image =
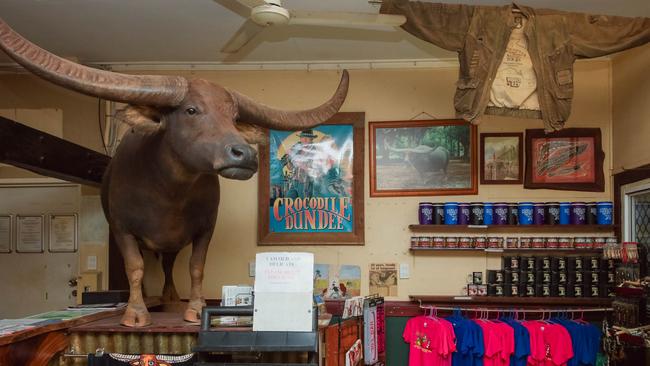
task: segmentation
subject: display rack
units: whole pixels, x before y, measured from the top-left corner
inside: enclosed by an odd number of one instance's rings
[[[427,304],[462,305],[490,306],[495,305],[506,305],[511,307],[522,306],[549,306],[572,307],[603,307],[610,308],[613,300],[609,298],[586,298],[564,297],[519,297],[457,296],[410,295],[408,296],[411,301]]]
[[[201,316],[201,328],[199,332],[198,341],[193,351],[197,353],[199,360],[195,365],[200,366],[216,366],[281,365],[277,363],[238,363],[208,362],[210,353],[227,353],[231,354],[257,352],[306,352],[308,356],[308,363],[282,363],[282,365],[297,366],[317,366],[319,341],[318,332],[318,312],[315,307],[312,312],[312,331],[304,332],[282,332],[242,330],[236,331],[219,329],[211,330],[211,319],[215,316],[253,316],[253,307],[204,307]]]
[[[488,248],[484,249],[470,248],[444,248],[422,247],[413,247],[408,249],[412,252],[463,252],[484,253],[507,254],[540,254],[573,255],[597,255],[603,253],[603,249],[554,249],[550,248],[536,249],[528,249],[508,248],[500,249]]]
[[[618,228],[614,225],[423,225],[413,224],[409,226],[410,231],[415,232],[457,233],[465,233],[469,234],[480,233],[499,233],[522,232],[555,233],[565,232],[574,233],[604,233],[613,232]]]

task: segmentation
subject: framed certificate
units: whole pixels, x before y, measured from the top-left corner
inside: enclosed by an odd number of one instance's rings
[[[51,214],[49,217],[49,252],[76,252],[77,246],[78,218],[76,214]]]
[[[42,253],[44,250],[44,242],[45,238],[44,231],[44,215],[18,215],[16,218],[16,252],[21,253]]]
[[[12,241],[13,237],[12,224],[12,215],[0,215],[0,253],[11,253]]]

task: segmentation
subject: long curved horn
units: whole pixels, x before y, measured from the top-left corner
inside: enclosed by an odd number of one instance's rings
[[[100,70],[81,65],[56,56],[28,41],[21,36],[0,19],[0,48],[6,52],[13,60],[35,74],[51,82],[87,95],[95,96],[110,100],[132,104],[160,107],[169,106],[175,106],[181,103],[187,93],[188,85],[186,78],[173,76],[137,75],[128,75]]]
[[[299,111],[283,111],[272,108],[257,102],[235,91],[228,90],[238,107],[239,115],[239,120],[266,128],[282,130],[301,130],[313,127],[324,122],[333,116],[341,107],[347,95],[349,80],[349,75],[347,70],[343,70],[341,81],[334,95],[326,102],[318,107],[309,110]]]

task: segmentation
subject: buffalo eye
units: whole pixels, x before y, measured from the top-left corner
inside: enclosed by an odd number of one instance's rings
[[[189,107],[185,110],[188,115],[194,115],[198,113],[198,110],[194,107]]]

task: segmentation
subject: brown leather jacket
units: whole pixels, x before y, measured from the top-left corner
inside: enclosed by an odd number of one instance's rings
[[[445,49],[459,52],[460,70],[454,102],[457,114],[468,121],[475,122],[483,113],[544,119],[546,132],[561,129],[570,114],[573,91],[573,64],[576,59],[598,57],[638,46],[650,42],[650,19],[592,15],[526,7],[513,4],[508,6],[476,6],[419,2],[410,2],[406,0],[384,0],[380,12],[386,14],[403,14],[408,20],[402,27],[411,34]],[[505,52],[511,32],[515,25],[513,8],[519,9],[528,20],[525,32],[528,42],[528,47],[537,79],[537,90],[541,111],[488,107],[491,85]]]

